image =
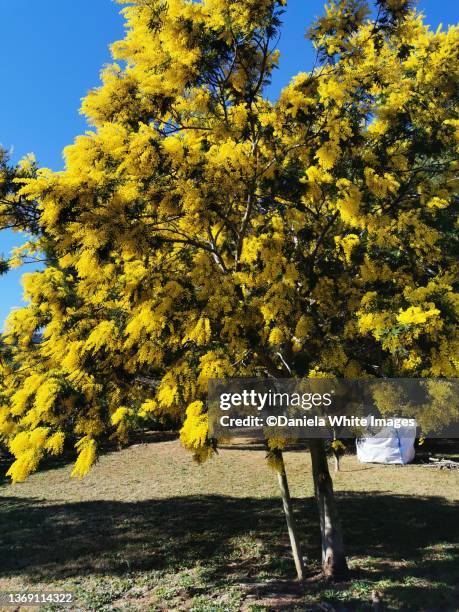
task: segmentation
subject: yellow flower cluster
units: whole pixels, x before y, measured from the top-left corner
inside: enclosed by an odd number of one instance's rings
[[[65,437],[79,440],[73,476],[82,477],[96,460],[98,443],[111,436],[123,443],[140,421],[164,420],[180,429],[182,443],[201,461],[212,455],[215,441],[209,439],[205,399],[211,379],[231,377],[365,377],[395,375],[450,378],[459,375],[457,220],[458,119],[455,81],[459,28],[431,31],[405,0],[383,0],[378,23],[369,17],[367,2],[331,2],[309,32],[320,58],[315,70],[298,74],[274,102],[267,98],[265,87],[279,58],[275,48],[283,0],[143,1],[125,2],[126,35],[112,47],[114,64],[103,70],[101,86],[88,94],[81,107],[92,129],[66,148],[64,171],[36,170],[31,159],[19,169],[21,190],[15,182],[0,209],[8,224],[18,215],[17,199],[30,206],[39,218],[40,235],[17,254],[44,252],[50,258],[43,270],[23,277],[27,306],[12,312],[1,340],[0,381],[0,439],[16,457],[8,474],[17,482],[27,477],[47,454],[62,452]],[[283,441],[273,440],[268,444],[274,461],[279,461]],[[0,192],[7,181],[5,165],[0,163]],[[438,409],[435,422],[450,416]]]

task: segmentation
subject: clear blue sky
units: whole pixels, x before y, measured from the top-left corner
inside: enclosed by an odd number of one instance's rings
[[[109,0],[0,0],[0,72],[2,80],[2,91],[0,97],[0,143],[12,151],[12,158],[15,162],[28,152],[34,152],[40,165],[57,170],[62,168],[62,149],[87,128],[84,119],[78,113],[81,99],[90,88],[98,85],[100,68],[110,60],[108,45],[123,36],[123,20],[119,14],[120,6]],[[313,60],[313,51],[304,37],[305,28],[323,11],[323,0],[289,0],[280,42],[281,58],[280,69],[276,72],[270,93],[273,98],[293,75],[300,71],[309,69]],[[34,266],[27,266],[27,270],[16,270],[0,278],[0,330],[4,319],[11,309],[21,304],[20,276],[25,271],[32,271]],[[420,5],[431,25],[458,23],[459,3],[455,0],[421,0]],[[22,237],[3,231],[0,235],[0,254],[8,254],[11,248],[20,244]]]

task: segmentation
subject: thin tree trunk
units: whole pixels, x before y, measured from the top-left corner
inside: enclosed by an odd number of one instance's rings
[[[279,453],[278,458],[278,464],[279,468],[277,471],[278,481],[283,503],[283,507],[286,518],[287,525],[291,546],[293,556],[297,573],[298,580],[303,581],[305,571],[301,548],[293,512],[287,477],[282,453]]]
[[[318,504],[322,542],[322,565],[325,576],[330,579],[337,580],[344,578],[348,573],[348,569],[344,549],[342,533],[333,491],[333,486],[330,474],[323,439],[312,439],[310,443],[315,496]]]
[[[333,453],[334,457],[335,472],[339,472],[340,470],[340,457],[338,453],[336,452]]]

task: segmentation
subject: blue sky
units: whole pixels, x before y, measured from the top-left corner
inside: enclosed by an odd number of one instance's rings
[[[120,6],[108,0],[0,0],[0,72],[3,86],[0,98],[0,143],[12,152],[12,159],[16,161],[29,152],[35,153],[39,164],[57,170],[62,169],[62,149],[87,128],[85,122],[78,112],[81,99],[91,87],[98,86],[100,69],[110,60],[108,45],[123,36],[123,20],[119,14]],[[311,68],[314,55],[309,43],[304,38],[305,29],[314,17],[322,13],[324,0],[290,0],[284,18],[284,25],[280,42],[281,58],[280,68],[275,74],[270,93],[273,98],[295,73]],[[0,278],[0,328],[11,308],[21,305],[20,275],[24,272],[33,271],[34,265],[25,269],[15,270]],[[420,6],[432,26],[458,22],[459,6],[456,0],[420,0]],[[11,232],[0,232],[0,254],[6,254],[23,239]]]

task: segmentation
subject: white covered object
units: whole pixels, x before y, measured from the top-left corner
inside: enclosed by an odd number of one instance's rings
[[[414,459],[415,455],[414,445],[416,434],[416,427],[385,427],[372,436],[366,436],[356,441],[357,454],[358,460],[362,463],[405,464],[409,463]]]

